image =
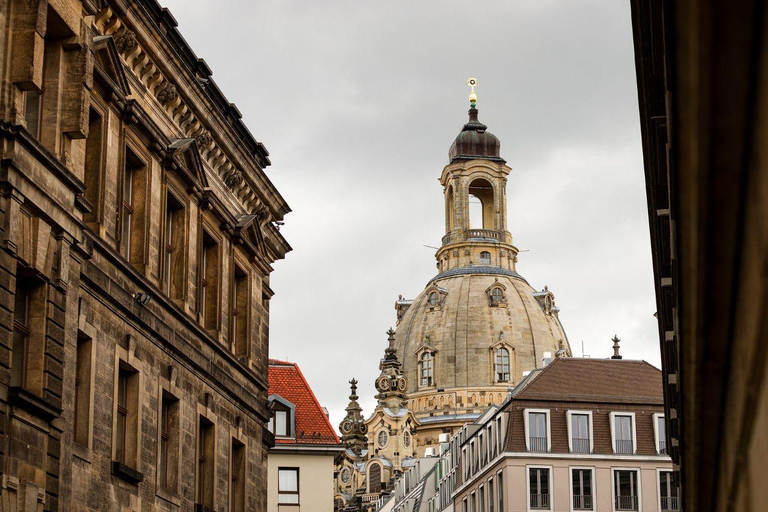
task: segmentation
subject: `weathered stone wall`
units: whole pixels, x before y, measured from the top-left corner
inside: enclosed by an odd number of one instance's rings
[[[172,15],[153,1],[12,0],[0,3],[0,55],[8,56],[0,84],[0,446],[0,512],[59,510],[191,510],[201,503],[216,511],[266,509],[266,449],[261,432],[266,421],[270,265],[291,249],[272,223],[291,211],[262,170],[270,163],[265,148],[248,133],[236,108],[212,85],[210,68],[189,49],[176,30]],[[201,471],[211,470],[211,503],[201,496]],[[232,464],[232,445],[245,446],[245,462]],[[202,447],[203,431],[215,434]]]

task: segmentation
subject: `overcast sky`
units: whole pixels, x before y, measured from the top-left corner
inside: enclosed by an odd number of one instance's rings
[[[467,77],[477,76],[479,117],[501,141],[501,154],[512,168],[508,185],[509,229],[521,251],[517,269],[537,290],[547,285],[553,292],[574,353],[601,357],[609,356],[614,333],[622,339],[622,355],[660,365],[637,101],[629,1],[606,0],[454,1],[161,0],[173,13],[186,40],[214,71],[214,78],[231,102],[236,103],[251,131],[270,150],[272,165],[266,171],[293,209],[281,231],[295,250],[274,266],[270,357],[297,362],[321,403],[329,408],[334,426],[343,418],[352,376],[360,380],[361,406],[368,415],[375,405],[373,385],[386,342],[386,330],[395,324],[394,302],[398,295],[414,298],[436,273],[434,251],[444,233],[443,196],[438,180],[450,145],[467,119]]]

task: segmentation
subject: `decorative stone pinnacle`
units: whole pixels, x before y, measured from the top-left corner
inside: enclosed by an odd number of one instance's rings
[[[359,398],[356,393],[358,381],[354,378],[350,381],[349,380],[351,391],[350,400],[356,400]]]
[[[622,341],[616,336],[618,335],[614,335],[613,339],[610,341],[614,341],[613,346],[614,353],[611,359],[622,359],[622,357],[619,352],[620,347],[618,342]]]
[[[471,91],[469,97],[470,105],[472,109],[476,108],[477,96],[475,92],[475,88],[478,84],[477,78],[471,77],[467,80],[467,85],[471,87]]]

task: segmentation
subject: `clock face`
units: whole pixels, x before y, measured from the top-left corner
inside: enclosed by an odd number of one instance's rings
[[[341,430],[343,434],[349,434],[352,430],[352,422],[349,420],[345,420],[341,425]]]
[[[397,386],[400,391],[405,391],[405,390],[407,386],[407,381],[405,377],[398,379]]]
[[[389,390],[390,386],[389,378],[385,377],[382,377],[379,381],[379,388],[382,390]]]

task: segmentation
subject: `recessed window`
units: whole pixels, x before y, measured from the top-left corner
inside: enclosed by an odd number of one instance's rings
[[[179,425],[179,400],[165,391],[162,390],[160,420],[160,439],[158,465],[159,484],[161,488],[173,492],[178,492]]]
[[[638,483],[638,474],[637,470],[614,470],[614,489],[615,511],[638,511],[638,494],[639,490]]]
[[[10,386],[21,387],[41,395],[43,382],[42,361],[38,361],[43,353],[42,349],[45,345],[45,339],[47,287],[47,283],[34,279],[20,277],[16,278],[16,289],[13,322],[13,338]]]
[[[348,484],[351,480],[351,471],[349,467],[344,467],[341,471],[341,480],[344,484]]]
[[[233,274],[232,309],[232,331],[230,336],[232,349],[236,356],[240,358],[248,357],[249,353],[248,338],[248,308],[249,300],[248,274],[244,269],[236,265]]]
[[[200,313],[204,327],[209,330],[214,330],[218,328],[218,314],[219,302],[218,298],[219,288],[219,245],[213,237],[205,231],[203,233],[203,245],[201,253],[201,262],[199,268],[199,274],[200,300],[198,309]]]
[[[529,468],[529,478],[530,508],[540,510],[550,510],[550,472],[549,468]]]
[[[138,453],[137,436],[139,424],[139,372],[122,360],[118,364],[117,372],[115,430],[115,461],[134,469],[138,469]]]
[[[661,512],[676,512],[680,510],[679,497],[679,493],[674,474],[672,471],[659,471],[660,508]]]
[[[612,413],[613,419],[614,453],[619,454],[634,454],[634,433],[633,416],[628,414],[620,414]]]
[[[593,510],[593,502],[592,487],[593,473],[592,469],[574,468],[571,472],[573,510]]]
[[[528,416],[528,438],[529,450],[535,452],[547,452],[549,448],[548,433],[548,416],[546,412],[542,411],[526,411]]]
[[[169,192],[166,198],[166,209],[164,226],[163,263],[163,278],[164,290],[168,296],[174,299],[184,299],[184,286],[186,279],[186,273],[184,268],[185,220],[185,210],[182,204],[174,195]]]
[[[27,126],[27,131],[38,140],[40,137],[41,119],[42,107],[42,93],[33,90],[31,90],[24,93],[25,108],[24,115]]]
[[[382,448],[386,446],[389,438],[388,433],[384,430],[383,430],[378,433],[377,440],[379,447]]]
[[[88,446],[89,437],[90,417],[91,364],[91,351],[92,343],[91,339],[81,332],[78,332],[77,346],[75,366],[75,389],[74,412],[74,441],[84,446]]]
[[[431,292],[428,298],[428,302],[430,306],[435,306],[439,305],[440,301],[440,297],[438,292]]]
[[[143,227],[146,198],[145,190],[147,170],[146,165],[134,152],[126,147],[126,152],[122,188],[121,229],[121,252],[128,262],[136,263],[143,260],[144,231]]]
[[[496,349],[496,360],[495,364],[496,368],[496,382],[510,382],[510,355],[508,350],[502,346]]]
[[[411,443],[411,436],[410,432],[407,431],[403,433],[403,444],[405,448],[406,448],[410,447]]]
[[[661,414],[654,414],[653,417],[656,442],[657,453],[660,455],[664,455],[668,454],[666,438],[666,429],[665,416]]]
[[[86,188],[84,192],[84,196],[92,206],[93,210],[89,213],[85,214],[84,218],[89,221],[98,220],[99,216],[101,189],[101,174],[102,166],[104,133],[103,126],[103,118],[93,109],[89,109],[89,131],[86,139],[85,158],[84,181]]]
[[[278,468],[278,504],[299,504],[299,468]]]
[[[197,503],[206,507],[212,509],[214,505],[215,459],[215,425],[211,421],[200,415],[198,427],[197,460]]]
[[[276,436],[283,437],[287,437],[291,435],[290,422],[289,424],[290,416],[290,411],[282,409],[274,410],[274,419],[270,421],[270,429]]]
[[[588,414],[577,413],[573,413],[570,415],[571,443],[572,453],[591,453],[590,442],[589,422],[590,418]]]
[[[231,442],[230,486],[229,490],[230,512],[243,512],[245,509],[245,483],[246,478],[245,471],[245,464],[246,460],[245,453],[245,444],[232,437]]]
[[[490,264],[491,262],[491,256],[490,252],[486,251],[482,251],[480,254],[479,259],[479,263],[482,264]]]
[[[369,489],[369,493],[379,493],[382,489],[382,483],[381,478],[382,474],[381,467],[378,463],[373,463],[368,467]]]
[[[433,354],[430,352],[424,352],[421,357],[420,362],[420,378],[421,386],[428,387],[433,385],[434,378],[433,371],[434,367],[434,363]]]

